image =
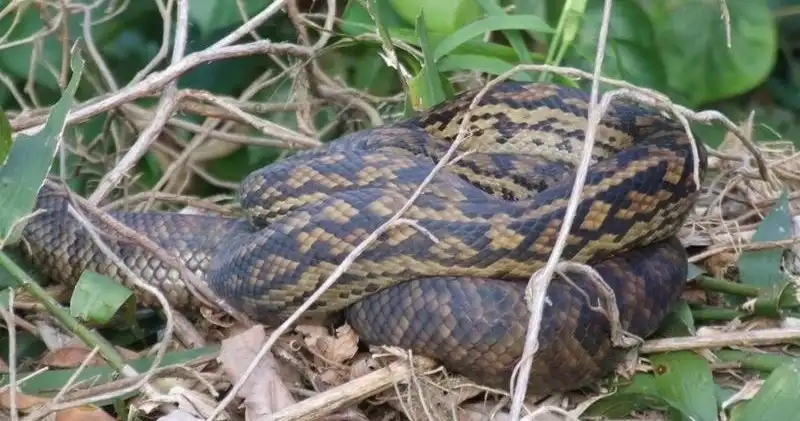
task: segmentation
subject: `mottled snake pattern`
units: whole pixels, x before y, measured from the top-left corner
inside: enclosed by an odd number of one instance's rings
[[[309,311],[308,316],[342,312],[364,342],[399,346],[439,360],[448,368],[490,386],[507,387],[510,374],[521,355],[529,313],[525,297],[526,281],[546,263],[563,221],[585,137],[589,100],[585,90],[548,83],[507,82],[492,87],[472,111],[466,137],[455,155],[403,215],[410,223],[398,224],[377,238]],[[450,148],[476,91],[472,90],[397,123],[350,133],[318,149],[301,152],[251,173],[241,184],[240,199],[245,216],[192,215],[168,212],[111,212],[118,220],[150,238],[202,277],[216,294],[257,321],[273,324],[283,320],[308,298],[355,247],[399,210]],[[642,338],[652,334],[683,291],[687,272],[686,253],[676,236],[691,211],[698,194],[694,161],[697,156],[700,181],[706,172],[706,153],[701,143],[695,152],[682,124],[660,112],[625,100],[615,100],[599,125],[586,182],[562,259],[592,266],[615,295],[623,328]],[[582,272],[568,273],[567,279],[557,275],[549,287],[529,391],[539,394],[581,388],[612,372],[626,351],[611,344],[609,316],[598,308],[601,288]],[[66,196],[53,189],[42,190],[37,205],[42,212],[30,220],[24,232],[26,254],[50,278],[73,284],[87,268],[131,283],[91,240],[83,227],[68,214]],[[174,305],[184,308],[196,305],[177,271],[135,244],[109,237],[111,248],[144,280],[160,287]]]

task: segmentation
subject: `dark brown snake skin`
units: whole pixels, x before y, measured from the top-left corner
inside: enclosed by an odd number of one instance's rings
[[[370,246],[310,311],[310,316],[344,310],[348,320],[366,343],[396,345],[437,359],[449,368],[487,385],[505,387],[521,353],[529,314],[523,294],[529,276],[544,266],[562,223],[587,125],[588,93],[556,85],[507,82],[494,87],[475,108],[459,158],[444,168],[404,216],[415,224],[401,224],[389,230]],[[203,276],[215,293],[256,320],[274,324],[293,312],[361,241],[399,210],[451,144],[475,90],[410,118],[388,126],[364,130],[340,138],[325,148],[298,154],[250,174],[242,184],[240,200],[248,218],[240,219],[161,212],[118,212],[111,214],[183,260],[190,269]],[[655,111],[618,100],[601,122],[586,185],[562,259],[586,263],[595,268],[615,294],[623,328],[640,337],[651,335],[681,293],[687,273],[686,253],[675,236],[693,206],[697,193],[691,144],[681,125]],[[570,283],[557,276],[550,287],[529,391],[539,394],[578,388],[610,373],[626,351],[612,346],[608,318],[598,307],[599,288],[582,274],[569,273]],[[25,230],[28,257],[54,279],[72,284],[87,268],[130,283],[67,213],[63,194],[47,188],[40,194],[38,207],[47,211],[32,219]],[[145,280],[157,284],[178,307],[195,306],[176,270],[134,245],[107,237],[115,252]],[[706,151],[698,144],[701,181],[706,169]]]

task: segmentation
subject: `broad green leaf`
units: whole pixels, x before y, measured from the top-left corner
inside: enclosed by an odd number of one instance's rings
[[[106,276],[90,271],[84,271],[75,287],[70,304],[70,311],[73,317],[90,324],[105,325],[125,305],[128,309],[128,313],[132,315],[135,310],[135,298],[133,293],[130,289]]]
[[[800,400],[797,393],[800,389],[800,362],[793,362],[782,366],[775,370],[767,378],[758,393],[749,401],[744,404],[744,409],[733,414],[732,421],[792,420],[796,420],[800,411]]]
[[[462,27],[440,42],[436,47],[433,56],[437,61],[468,41],[482,35],[487,32],[492,31],[511,29],[522,29],[540,32],[550,32],[554,31],[540,18],[534,15],[506,15],[504,16],[491,16],[471,23]]]
[[[50,169],[66,124],[66,117],[74,101],[74,96],[82,75],[84,63],[76,43],[72,53],[71,67],[73,74],[60,100],[53,106],[44,127],[35,135],[19,134],[13,144],[7,161],[0,169],[0,244],[8,245],[16,242],[19,238],[22,226],[18,223],[33,210],[40,187]]]
[[[431,31],[445,33],[450,33],[463,26],[467,23],[477,18],[481,15],[481,9],[474,0],[438,0],[434,1],[424,0],[389,0],[395,11],[404,19],[409,23],[415,22],[420,14],[424,13],[427,18],[425,22],[426,29]]]
[[[609,28],[608,39],[603,61],[603,74],[609,77],[616,78],[632,83],[657,89],[667,88],[667,78],[662,59],[658,52],[659,47],[656,41],[650,18],[636,0],[616,0],[611,10],[611,24]],[[566,60],[567,63],[590,69],[594,64],[598,41],[598,35],[602,19],[603,2],[589,1],[584,12],[580,30],[573,44],[576,54],[582,59],[577,62]]]
[[[784,249],[779,247],[769,249],[744,251],[738,260],[738,267],[742,283],[762,287],[769,287],[785,280],[786,276],[780,269]],[[787,239],[791,236],[792,224],[789,208],[787,191],[784,191],[777,202],[775,206],[758,226],[752,240],[753,242],[766,241],[774,241]]]
[[[199,28],[204,35],[208,35],[218,30],[237,24],[241,24],[247,19],[251,18],[274,2],[271,0],[241,0],[235,3],[223,1],[193,0],[189,9],[189,20]],[[237,4],[244,5],[246,17],[242,16]]]
[[[717,421],[717,406],[716,389],[710,365],[706,359],[692,351],[679,351],[655,354],[650,357],[655,375],[655,382],[658,386],[660,396],[667,401],[672,409],[682,414],[686,419],[698,421]]]
[[[11,148],[12,144],[12,129],[10,123],[6,117],[5,113],[0,108],[0,166],[5,164],[7,158]]]
[[[735,96],[751,89],[764,81],[773,69],[778,50],[776,21],[766,2],[747,0],[727,0],[725,4],[729,10],[731,43],[729,48],[726,33],[726,22],[722,17],[721,2],[716,0],[677,0],[668,2],[652,2],[654,28],[657,42],[649,47],[661,54],[671,88],[686,98],[689,106],[693,106]]]

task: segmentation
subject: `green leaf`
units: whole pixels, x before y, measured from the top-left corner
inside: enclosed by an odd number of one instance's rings
[[[659,89],[667,88],[667,78],[662,58],[658,52],[660,47],[656,40],[654,31],[649,17],[636,0],[616,0],[611,10],[611,24],[609,28],[608,41],[604,54],[603,67],[603,74],[615,78],[639,85]],[[594,64],[600,27],[602,20],[603,2],[588,2],[578,34],[573,44],[576,54],[582,59],[578,60],[567,59],[565,63],[585,68],[591,68]]]
[[[425,23],[425,29],[442,33],[450,33],[469,22],[479,17],[481,13],[480,7],[476,4],[474,0],[438,0],[434,1],[424,0],[390,0],[390,2],[396,12],[409,23],[415,22],[420,14],[424,13],[428,18]]]
[[[690,107],[734,96],[746,92],[764,81],[773,69],[778,51],[776,21],[766,2],[747,0],[729,0],[725,1],[730,18],[731,46],[727,45],[725,22],[718,0],[678,0],[667,2],[653,2],[653,19],[657,42],[650,47],[662,55],[670,87],[686,98]]]
[[[743,252],[738,261],[738,266],[742,283],[762,287],[769,287],[786,280],[786,276],[781,269],[781,264],[784,252],[784,248],[773,248],[761,250],[751,250]],[[752,239],[753,242],[784,240],[790,237],[792,230],[792,223],[789,208],[787,191],[783,191],[775,206],[759,225]]]
[[[113,318],[116,313],[125,305],[130,316],[135,312],[135,298],[133,292],[125,286],[116,282],[108,277],[92,271],[85,271],[81,276],[75,287],[70,304],[70,311],[72,316],[89,323],[103,325]]]
[[[416,108],[428,108],[440,103],[447,99],[448,95],[445,89],[444,83],[439,73],[428,38],[424,13],[420,13],[416,27],[422,48],[423,56],[423,67],[420,73],[412,82],[412,92],[414,91],[413,87],[417,87],[417,94],[413,96],[420,99],[419,102],[412,100]]]
[[[500,30],[515,29],[522,29],[540,32],[551,32],[553,31],[540,17],[533,15],[507,15],[503,16],[491,16],[471,23],[460,28],[438,44],[433,54],[433,58],[437,61],[463,44],[487,32]]]
[[[4,165],[8,156],[12,145],[12,129],[10,123],[7,118],[4,112],[0,108],[0,165]]]
[[[74,101],[74,96],[82,74],[84,63],[76,43],[73,48],[71,64],[73,75],[60,100],[53,106],[44,127],[35,135],[19,134],[13,145],[7,161],[0,169],[0,245],[8,245],[18,242],[22,226],[19,222],[33,210],[38,192],[46,176],[50,169],[66,124],[66,117]]]
[[[660,409],[662,410],[668,406],[665,400],[660,397],[660,392],[653,375],[645,373],[636,373],[630,381],[622,380],[619,385],[613,385],[617,387],[616,392],[600,399],[595,402],[588,408],[584,415],[591,416],[600,416],[608,418],[621,418],[626,416],[635,411],[639,411],[653,409]]]
[[[512,48],[502,45],[494,43],[488,43],[477,40],[471,40],[459,46],[454,52],[460,54],[469,54],[490,56],[509,61],[514,61],[519,58]],[[419,46],[420,42],[417,34],[412,30],[401,28],[396,28],[388,27],[386,30],[390,37],[395,40],[402,41],[411,45]],[[432,45],[436,45],[448,35],[428,31],[428,35]],[[376,31],[376,26],[364,24],[357,22],[347,21],[345,23],[356,28],[362,28],[367,31]],[[362,39],[358,43],[380,43],[380,41],[369,39]],[[335,46],[340,46],[345,43],[352,44],[352,41],[339,41]]]
[[[0,19],[0,30],[5,46],[13,42],[18,45],[3,49],[0,53],[0,70],[22,81],[28,81],[38,88],[44,87],[54,90],[59,90],[58,72],[53,72],[51,66],[61,62],[63,52],[59,38],[55,36],[40,36],[51,31],[47,20],[43,17],[39,8],[30,4],[21,7]],[[73,21],[80,14],[68,14],[66,20]],[[36,38],[37,42],[25,42],[17,43],[19,40]]]
[[[374,28],[374,21],[369,12],[361,3],[359,0],[350,0],[343,11],[342,18],[339,28],[346,34],[353,36],[361,35],[370,32],[370,27]],[[405,22],[396,12],[391,6],[387,0],[369,0],[373,1],[379,21],[384,28],[403,28],[411,30],[412,26]]]
[[[550,41],[551,46],[548,51],[546,63],[552,65],[559,65],[565,56],[566,52],[575,40],[581,27],[587,4],[587,0],[567,0],[564,4],[554,35]],[[548,80],[548,73],[541,73],[541,80]],[[595,4],[601,4],[596,1]]]
[[[189,17],[190,21],[197,26],[202,34],[206,36],[218,30],[237,24],[243,23],[245,19],[249,19],[270,5],[274,1],[254,0],[241,0],[236,3],[243,4],[248,17],[244,18],[240,12],[239,7],[235,4],[224,1],[212,1],[205,0],[201,1],[192,1],[189,10]]]
[[[504,73],[515,67],[515,65],[506,61],[497,58],[478,55],[458,54],[454,54],[443,57],[437,65],[438,69],[442,72],[459,71],[463,71],[467,70],[484,72],[488,74],[499,75]],[[512,76],[511,79],[521,81],[532,81],[534,80],[529,73],[523,72],[518,72]]]
[[[525,64],[533,64],[533,56],[527,47],[521,31],[517,30],[504,30],[503,33],[508,40],[510,44],[519,57],[519,62]],[[507,14],[503,8],[493,0],[475,0],[478,5],[490,16],[506,16]]]
[[[64,387],[77,370],[73,369],[50,370],[37,374],[21,384],[20,388],[23,393],[37,395],[51,395],[56,393]],[[183,364],[192,360],[212,354],[220,350],[218,345],[207,346],[207,347],[167,352],[158,368]],[[89,381],[94,385],[104,384],[118,379],[118,374],[107,364],[86,367],[73,381],[78,384]],[[129,362],[129,365],[139,372],[144,372],[152,367],[154,356],[147,356]],[[0,386],[7,386],[10,377],[3,373],[0,377]],[[117,398],[123,398],[135,395],[140,392],[135,391]],[[24,377],[32,373],[19,373],[18,378]],[[97,404],[102,406],[107,404],[111,401],[104,401]]]
[[[759,391],[750,401],[746,403],[743,410],[735,412],[730,421],[750,421],[798,419],[800,412],[800,401],[797,394],[800,389],[800,362],[795,362],[781,366],[767,378]]]
[[[672,409],[679,412],[689,419],[697,421],[717,421],[717,406],[716,389],[710,365],[702,356],[690,351],[679,351],[655,354],[650,357],[655,375],[655,382],[658,386],[660,396],[667,401]]]
[[[661,336],[690,336],[695,334],[696,330],[695,322],[690,308],[687,302],[682,300],[676,306],[665,318],[662,322],[659,328],[659,332]]]
[[[706,271],[702,268],[692,263],[689,263],[688,266],[687,281],[695,279],[696,277],[705,273]]]
[[[783,366],[789,364],[800,364],[800,357],[795,357],[777,353],[766,353],[762,351],[757,351],[749,352],[731,349],[721,349],[714,352],[715,356],[722,362],[735,362],[739,364],[745,369],[756,370],[770,373]]]

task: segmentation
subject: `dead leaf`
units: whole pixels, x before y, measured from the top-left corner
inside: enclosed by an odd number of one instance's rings
[[[373,356],[369,355],[364,356],[359,358],[350,366],[350,379],[358,378],[370,373],[379,368],[380,368],[380,364]]]
[[[245,416],[248,421],[256,421],[268,418],[272,413],[295,403],[294,399],[280,378],[277,373],[277,362],[272,353],[268,353],[259,363],[238,393],[245,401],[246,412]],[[218,360],[233,384],[240,380],[262,346],[266,338],[263,326],[257,325],[242,333],[222,341]]]
[[[41,359],[41,364],[49,367],[68,368],[74,368],[80,366],[87,357],[91,354],[91,350],[84,344],[77,344],[75,345],[64,346],[49,352]],[[139,354],[121,347],[116,347],[117,351],[127,360],[139,358]],[[100,354],[96,353],[92,358],[88,365],[100,365],[106,362]]]
[[[66,409],[58,412],[55,417],[56,421],[115,421],[116,419],[104,411],[94,406],[83,406],[81,407]]]
[[[203,419],[195,417],[187,413],[180,410],[177,410],[157,419],[157,421],[202,421]]]
[[[358,344],[359,338],[356,332],[348,325],[344,325],[337,328],[335,336],[331,336],[326,329],[308,325],[302,327],[298,326],[297,331],[306,335],[305,342],[310,351],[321,358],[330,363],[340,364],[354,357],[358,350]]]
[[[19,411],[26,411],[37,405],[43,404],[49,401],[48,398],[25,394],[18,390],[15,395],[16,406]],[[4,408],[10,408],[11,398],[10,390],[6,389],[0,393],[0,404]]]
[[[79,407],[66,409],[55,413],[55,421],[115,421],[115,419],[101,409],[97,407],[89,405]],[[21,412],[29,412],[50,401],[50,398],[36,396],[27,394],[17,391],[15,398],[17,409]],[[7,389],[0,394],[0,405],[9,410],[11,401],[10,391]]]

